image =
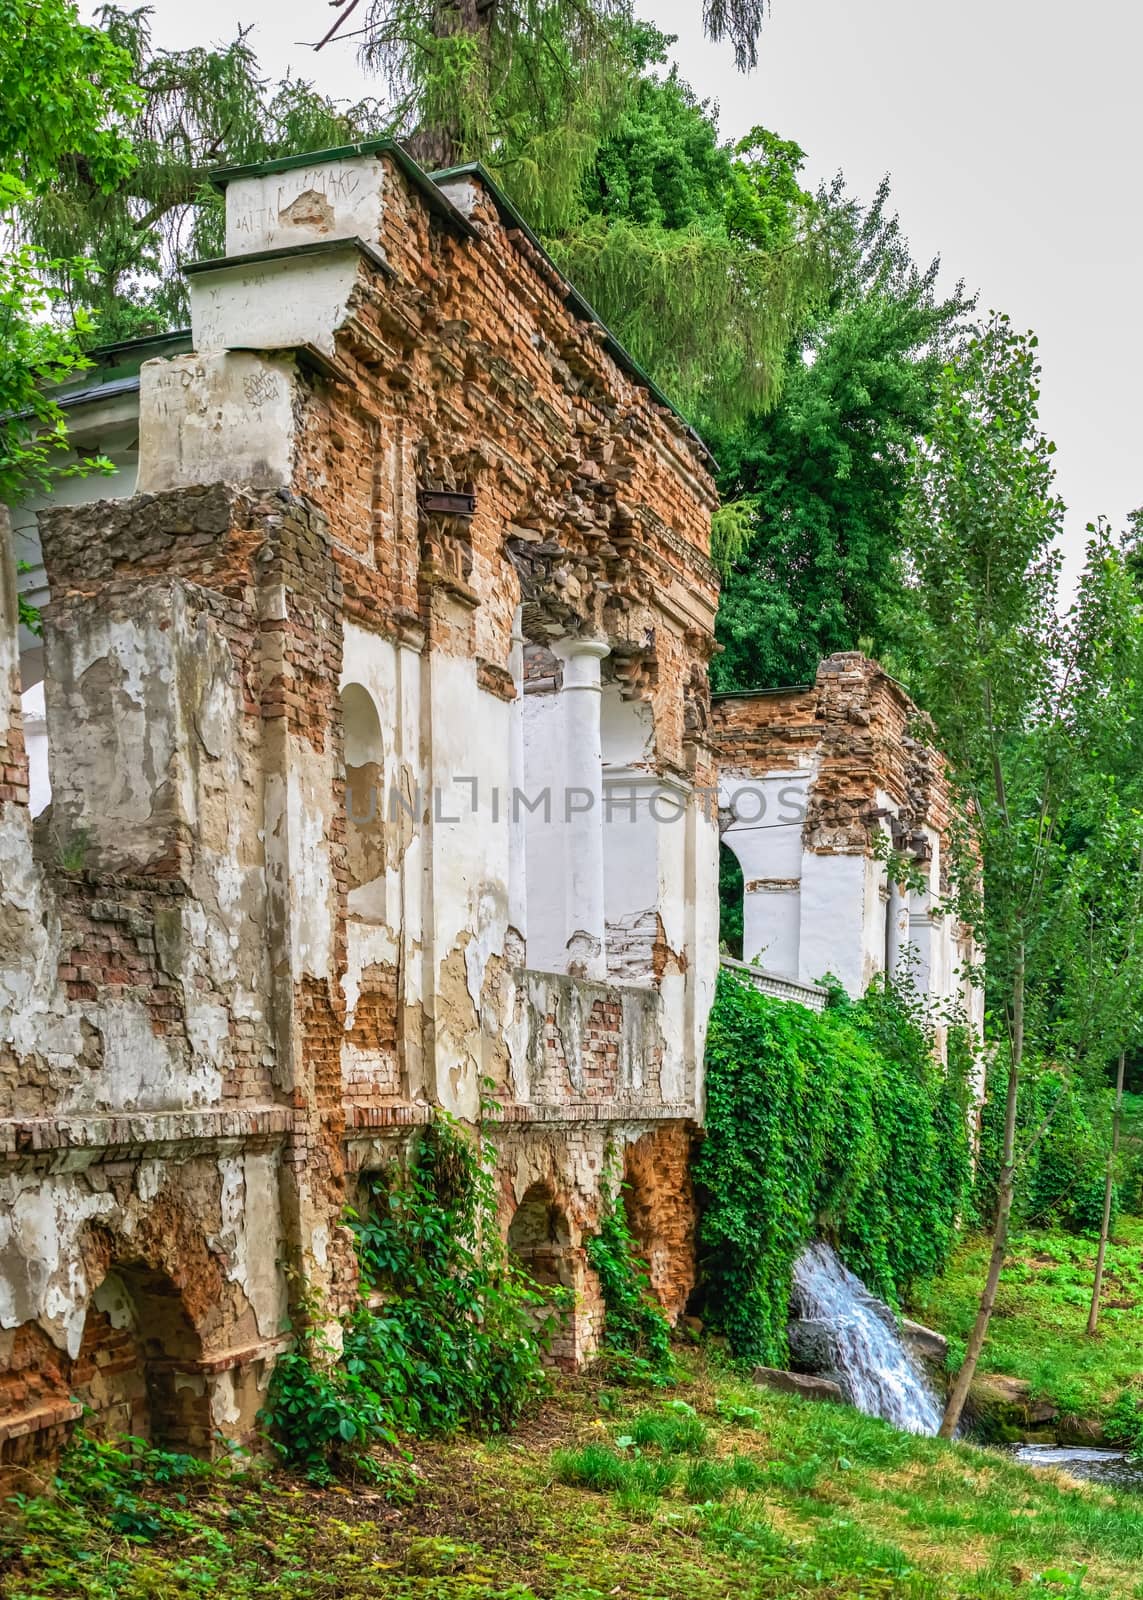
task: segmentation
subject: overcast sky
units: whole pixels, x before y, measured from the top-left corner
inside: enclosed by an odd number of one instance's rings
[[[1065,7],[1057,0],[961,0],[957,6],[921,0],[773,0],[753,75],[738,75],[728,48],[707,44],[700,29],[700,0],[639,0],[641,13],[680,37],[676,52],[685,75],[701,96],[718,100],[723,135],[736,137],[758,122],[804,147],[811,183],[842,170],[855,194],[869,195],[885,172],[892,176],[895,203],[919,261],[940,254],[948,285],[963,277],[986,309],[996,307],[1040,335],[1044,372],[1041,420],[1058,445],[1058,484],[1068,506],[1067,542],[1072,560],[1082,547],[1084,524],[1103,512],[1120,528],[1129,509],[1143,502],[1143,467],[1139,462],[1143,320],[1139,297],[1141,240],[1138,93],[1143,10],[1125,0],[1093,0]],[[360,71],[351,45],[328,47],[316,56],[303,45],[329,26],[328,6],[283,0],[153,0],[155,42],[170,47],[225,40],[238,22],[255,24],[252,41],[266,69],[277,76],[291,68],[334,95],[355,98],[378,90]]]

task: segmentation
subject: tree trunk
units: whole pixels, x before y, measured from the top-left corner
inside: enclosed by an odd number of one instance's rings
[[[950,1439],[955,1436],[988,1330],[1006,1252],[1015,1185],[1015,1142],[1018,1094],[1022,1058],[1024,1018],[1024,957],[1022,947],[1018,959],[1013,991],[1013,1022],[1003,1141],[1002,1162],[998,1187],[998,1204],[987,1276],[976,1319],[966,1347],[965,1357],[950,1394],[939,1431],[939,1437]]]
[[[1090,1337],[1097,1332],[1104,1267],[1110,1226],[1115,1161],[1118,1153],[1125,1068],[1125,1050],[1121,1050],[1118,1060],[1111,1146],[1108,1156],[1105,1180],[1104,1206],[1097,1255],[1091,1305],[1086,1330]]]

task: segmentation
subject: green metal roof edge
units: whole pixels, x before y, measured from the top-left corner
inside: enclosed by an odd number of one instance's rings
[[[215,169],[209,176],[210,185],[221,192],[235,179],[259,177],[327,162],[380,154],[390,154],[406,177],[422,192],[430,209],[471,238],[477,232],[468,220],[440,191],[430,177],[397,141],[390,136],[320,150],[303,152],[243,165]]]
[[[364,257],[391,279],[396,276],[394,269],[377,247],[359,236],[344,236],[336,238],[275,247],[265,250],[203,260],[185,264],[182,268],[184,276],[193,276],[207,272],[234,269],[319,255],[342,253],[352,250]]]
[[[428,175],[434,184],[466,177],[477,177],[488,191],[502,219],[519,229],[567,287],[566,303],[581,317],[601,328],[605,334],[604,347],[618,365],[649,390],[655,399],[677,417],[712,468],[717,469],[717,462],[710,449],[686,417],[620,342],[583,294],[578,291],[553,259],[546,247],[482,162],[472,162],[434,171]]]
[[[150,346],[190,339],[193,331],[189,328],[177,329],[136,337],[131,339],[93,346],[86,352],[87,357],[95,361],[102,361],[110,357],[132,353]]]

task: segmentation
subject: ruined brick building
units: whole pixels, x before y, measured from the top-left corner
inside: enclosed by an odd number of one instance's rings
[[[853,997],[861,996],[877,974],[907,970],[941,1026],[952,1011],[981,1032],[984,992],[968,976],[981,960],[970,929],[942,908],[950,889],[951,830],[957,820],[943,759],[933,745],[907,692],[875,662],[849,651],[821,662],[815,685],[715,696],[713,719],[725,845],[736,857],[743,873],[743,956],[775,977],[805,986],[831,973]],[[889,852],[910,863],[909,880],[897,883],[886,866]]]
[[[193,333],[123,378],[99,373],[73,409],[80,448],[111,447],[138,476],[39,510],[45,626],[21,685],[14,571],[4,570],[0,598],[0,1450],[10,1463],[51,1447],[84,1401],[109,1423],[192,1449],[250,1434],[273,1358],[288,1338],[289,1269],[307,1278],[333,1311],[353,1301],[356,1263],[341,1219],[359,1173],[392,1160],[435,1106],[471,1120],[490,1082],[506,1232],[516,1253],[579,1293],[558,1354],[572,1362],[594,1347],[599,1307],[581,1241],[597,1217],[608,1150],[632,1185],[632,1213],[665,1305],[680,1309],[693,1271],[687,1139],[701,1108],[704,1027],[717,965],[717,829],[706,673],[718,584],[707,554],[714,495],[705,450],[575,294],[480,169],[426,177],[397,147],[383,142],[226,173],[226,257],[190,269]],[[20,690],[37,734],[25,747]]]
[[[291,1285],[306,1280],[332,1313],[352,1306],[358,1280],[344,1213],[362,1174],[397,1161],[436,1107],[471,1122],[490,1096],[505,1238],[537,1277],[575,1290],[554,1354],[571,1366],[596,1348],[602,1306],[582,1248],[614,1176],[626,1178],[628,1212],[666,1310],[681,1312],[695,1274],[689,1144],[702,1114],[704,1033],[718,965],[718,829],[744,868],[748,971],[769,992],[821,1006],[814,981],[831,971],[855,994],[912,948],[922,988],[938,1003],[961,994],[972,941],[939,911],[951,815],[941,761],[912,731],[913,708],[901,687],[860,656],[831,657],[808,689],[708,697],[717,580],[708,555],[714,493],[706,450],[565,281],[487,175],[476,167],[428,177],[395,145],[385,141],[225,173],[226,257],[189,268],[192,331],[105,350],[63,403],[76,452],[110,456],[119,475],[70,479],[13,511],[26,596],[43,608],[43,639],[19,629],[15,570],[0,571],[0,1470],[54,1449],[85,1404],[105,1426],[197,1450],[251,1435],[274,1358],[290,1339]],[[902,892],[877,855],[878,834],[914,855],[928,887]]]

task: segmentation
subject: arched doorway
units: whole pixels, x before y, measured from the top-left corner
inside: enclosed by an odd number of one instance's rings
[[[582,1286],[583,1252],[572,1247],[570,1225],[548,1184],[536,1183],[528,1189],[514,1212],[506,1235],[509,1258],[543,1291],[564,1290],[578,1299]],[[549,1342],[546,1358],[553,1364],[571,1369],[578,1362],[576,1304],[554,1311],[537,1310],[533,1321]]]
[[[202,1342],[184,1306],[180,1291],[168,1276],[139,1262],[111,1266],[89,1301],[81,1345],[70,1374],[71,1393],[92,1411],[91,1428],[106,1438],[136,1436],[168,1449],[192,1453],[205,1453],[211,1445],[213,1432],[206,1378],[202,1370]]]

